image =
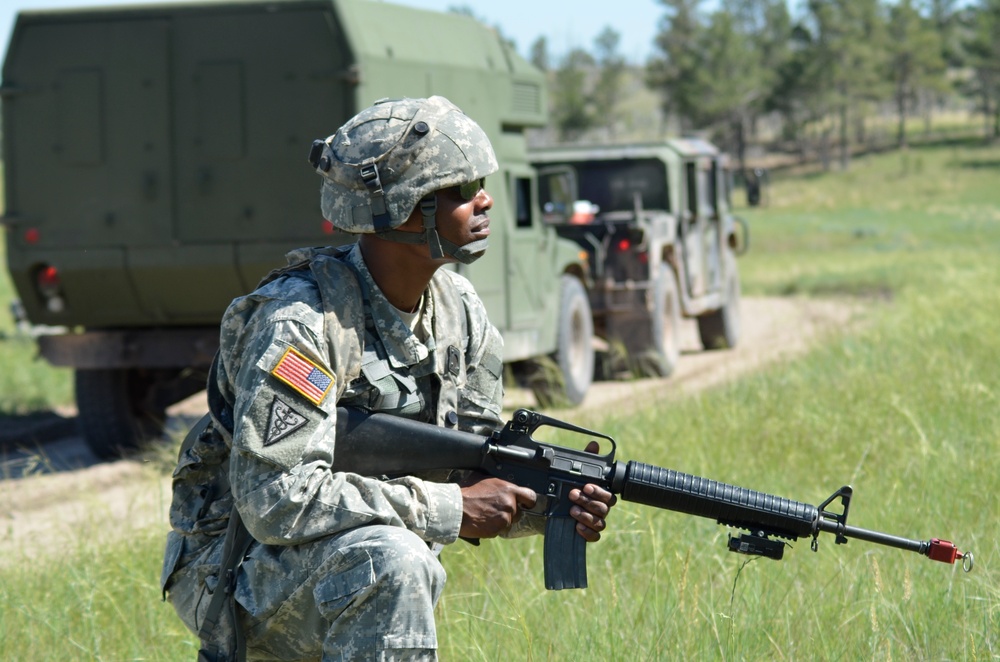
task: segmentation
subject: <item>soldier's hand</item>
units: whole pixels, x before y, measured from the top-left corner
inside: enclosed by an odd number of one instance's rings
[[[491,538],[506,532],[519,519],[521,508],[530,508],[534,506],[537,498],[535,492],[528,488],[515,485],[501,479],[474,473],[461,483],[463,502],[463,517],[459,536],[466,538]]]
[[[618,499],[615,495],[595,484],[587,484],[581,489],[574,489],[569,492],[569,498],[575,505],[570,508],[570,515],[577,520],[576,531],[580,535],[589,542],[595,542],[599,540],[607,525],[606,518]],[[599,452],[601,446],[596,442],[592,441],[587,445],[586,452],[595,453]]]

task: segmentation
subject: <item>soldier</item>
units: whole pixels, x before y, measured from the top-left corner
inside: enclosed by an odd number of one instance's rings
[[[482,434],[501,426],[502,340],[469,282],[442,265],[475,260],[487,248],[491,200],[484,179],[499,169],[491,145],[481,128],[445,98],[385,100],[359,113],[325,141],[315,143],[309,159],[322,178],[322,213],[338,229],[361,236],[350,248],[292,251],[289,266],[273,273],[251,294],[234,300],[222,319],[220,348],[208,382],[210,416],[187,437],[175,471],[171,522],[161,584],[183,622],[203,639],[200,660],[229,659],[235,654],[272,659],[435,659],[437,644],[433,611],[446,579],[436,551],[460,537],[474,539],[534,532],[539,518],[520,515],[537,499],[534,491],[483,475],[426,475],[388,479],[333,471],[337,406],[356,406]],[[615,497],[594,484],[572,493],[578,533],[589,542],[598,540]]]

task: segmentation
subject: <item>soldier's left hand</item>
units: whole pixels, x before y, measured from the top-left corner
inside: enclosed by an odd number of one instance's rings
[[[587,484],[581,489],[574,489],[570,491],[569,498],[575,505],[571,507],[570,514],[577,522],[576,529],[578,534],[589,542],[595,542],[599,540],[607,525],[606,519],[611,509],[617,502],[617,497],[609,491],[595,484]],[[599,452],[600,448],[598,443],[592,441],[587,445],[586,452],[595,453]]]

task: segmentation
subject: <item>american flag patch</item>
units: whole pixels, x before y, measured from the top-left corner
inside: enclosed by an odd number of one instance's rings
[[[330,388],[334,384],[335,378],[315,363],[290,346],[270,373],[318,406],[322,402]]]

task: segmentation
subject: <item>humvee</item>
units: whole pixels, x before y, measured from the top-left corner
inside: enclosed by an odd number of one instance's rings
[[[109,457],[161,432],[166,407],[203,388],[207,368],[218,345],[218,322],[231,299],[247,292],[294,247],[348,243],[319,215],[319,179],[306,161],[313,139],[325,137],[358,111],[382,97],[445,95],[481,124],[494,145],[502,170],[486,183],[494,199],[491,251],[467,271],[505,340],[505,361],[512,365],[551,355],[566,372],[570,398],[579,403],[592,378],[591,320],[577,247],[541,221],[537,178],[527,159],[524,129],[547,123],[544,77],[492,30],[465,16],[425,11],[365,0],[239,0],[233,1],[20,12],[13,30],[3,68],[2,88],[8,268],[29,323],[64,328],[64,332],[39,336],[40,354],[54,365],[74,368],[81,433],[98,456]]]
[[[625,358],[625,372],[666,377],[673,371],[680,357],[680,327],[682,318],[696,318],[701,344],[709,350],[736,346],[740,333],[740,284],[736,256],[748,247],[747,225],[731,214],[731,179],[725,155],[709,142],[698,139],[670,139],[663,142],[614,146],[580,146],[531,149],[529,158],[541,172],[564,173],[566,179],[543,177],[542,205],[560,236],[574,240],[589,258],[585,278],[594,319],[595,334]],[[606,360],[600,362],[612,372],[621,371],[621,361]],[[570,210],[565,209],[566,194],[575,188],[577,199]]]

